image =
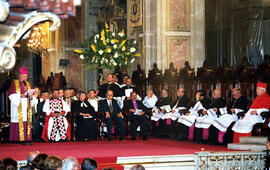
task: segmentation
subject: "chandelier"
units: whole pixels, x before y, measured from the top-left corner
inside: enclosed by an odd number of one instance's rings
[[[43,31],[42,24],[38,24],[38,25],[32,27],[31,31],[30,36],[27,42],[27,46],[29,51],[34,53],[36,54],[40,54],[45,52],[48,50],[45,47],[46,33]]]

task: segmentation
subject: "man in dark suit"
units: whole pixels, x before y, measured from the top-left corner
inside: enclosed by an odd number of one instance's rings
[[[120,139],[121,140],[125,139],[124,138],[124,127],[123,116],[121,112],[121,108],[119,106],[117,102],[113,97],[114,94],[112,90],[108,90],[106,95],[106,99],[100,101],[98,109],[100,112],[104,113],[106,125],[107,126],[108,138],[109,141],[112,141],[112,134],[111,136],[112,130],[112,123],[114,120],[117,124],[119,129]]]
[[[129,117],[131,122],[131,130],[132,140],[136,140],[136,134],[138,126],[139,122],[140,124],[140,128],[142,132],[142,138],[143,140],[147,140],[147,134],[148,128],[146,115],[145,114],[146,108],[143,104],[142,102],[137,100],[137,94],[134,90],[131,94],[131,99],[125,102],[124,105],[123,110],[128,112],[130,113]]]

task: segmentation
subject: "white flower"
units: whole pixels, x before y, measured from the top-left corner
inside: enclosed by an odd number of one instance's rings
[[[109,39],[107,39],[106,42],[109,43]]]
[[[135,39],[133,43],[136,44],[136,40]]]
[[[120,32],[120,33],[117,34],[121,37],[125,36],[124,35],[124,34]]]
[[[94,43],[97,43],[97,41],[98,40],[94,39]]]
[[[114,58],[118,58],[119,56],[120,55],[116,52],[114,55]]]
[[[114,31],[112,34],[113,38],[115,35]]]
[[[133,63],[135,60],[135,58],[134,58],[129,62]]]
[[[84,56],[82,55],[80,55],[80,59],[83,60],[84,58]]]
[[[115,45],[114,43],[113,48],[116,49],[117,47],[116,43]]]
[[[136,51],[136,48],[132,47],[131,49],[130,47],[130,52],[132,53]]]
[[[95,37],[98,38],[99,38],[99,34],[96,34]]]
[[[101,56],[102,55],[104,51],[103,50],[99,50],[98,52]]]

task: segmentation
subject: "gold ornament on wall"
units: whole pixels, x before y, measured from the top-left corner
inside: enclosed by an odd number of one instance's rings
[[[29,51],[35,53],[42,53],[47,52],[47,48],[45,46],[47,35],[43,29],[42,24],[38,24],[38,25],[32,27],[29,39],[27,41],[27,46]]]

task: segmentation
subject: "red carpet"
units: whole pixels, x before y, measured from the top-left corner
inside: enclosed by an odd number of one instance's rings
[[[86,157],[91,157],[96,159],[99,164],[116,163],[117,157],[142,156],[169,155],[192,154],[196,152],[200,152],[202,147],[207,151],[228,151],[226,146],[220,146],[204,145],[196,144],[192,142],[177,142],[169,140],[163,139],[157,139],[153,138],[145,142],[141,140],[131,141],[132,140],[121,141],[115,140],[111,142],[105,141],[81,142],[57,143],[33,143],[33,145],[27,146],[16,144],[0,144],[0,159],[7,157],[11,157],[17,160],[26,160],[28,152],[36,150],[40,151],[42,153],[46,153],[50,155],[56,155],[64,158],[68,156],[73,156],[82,159]]]

